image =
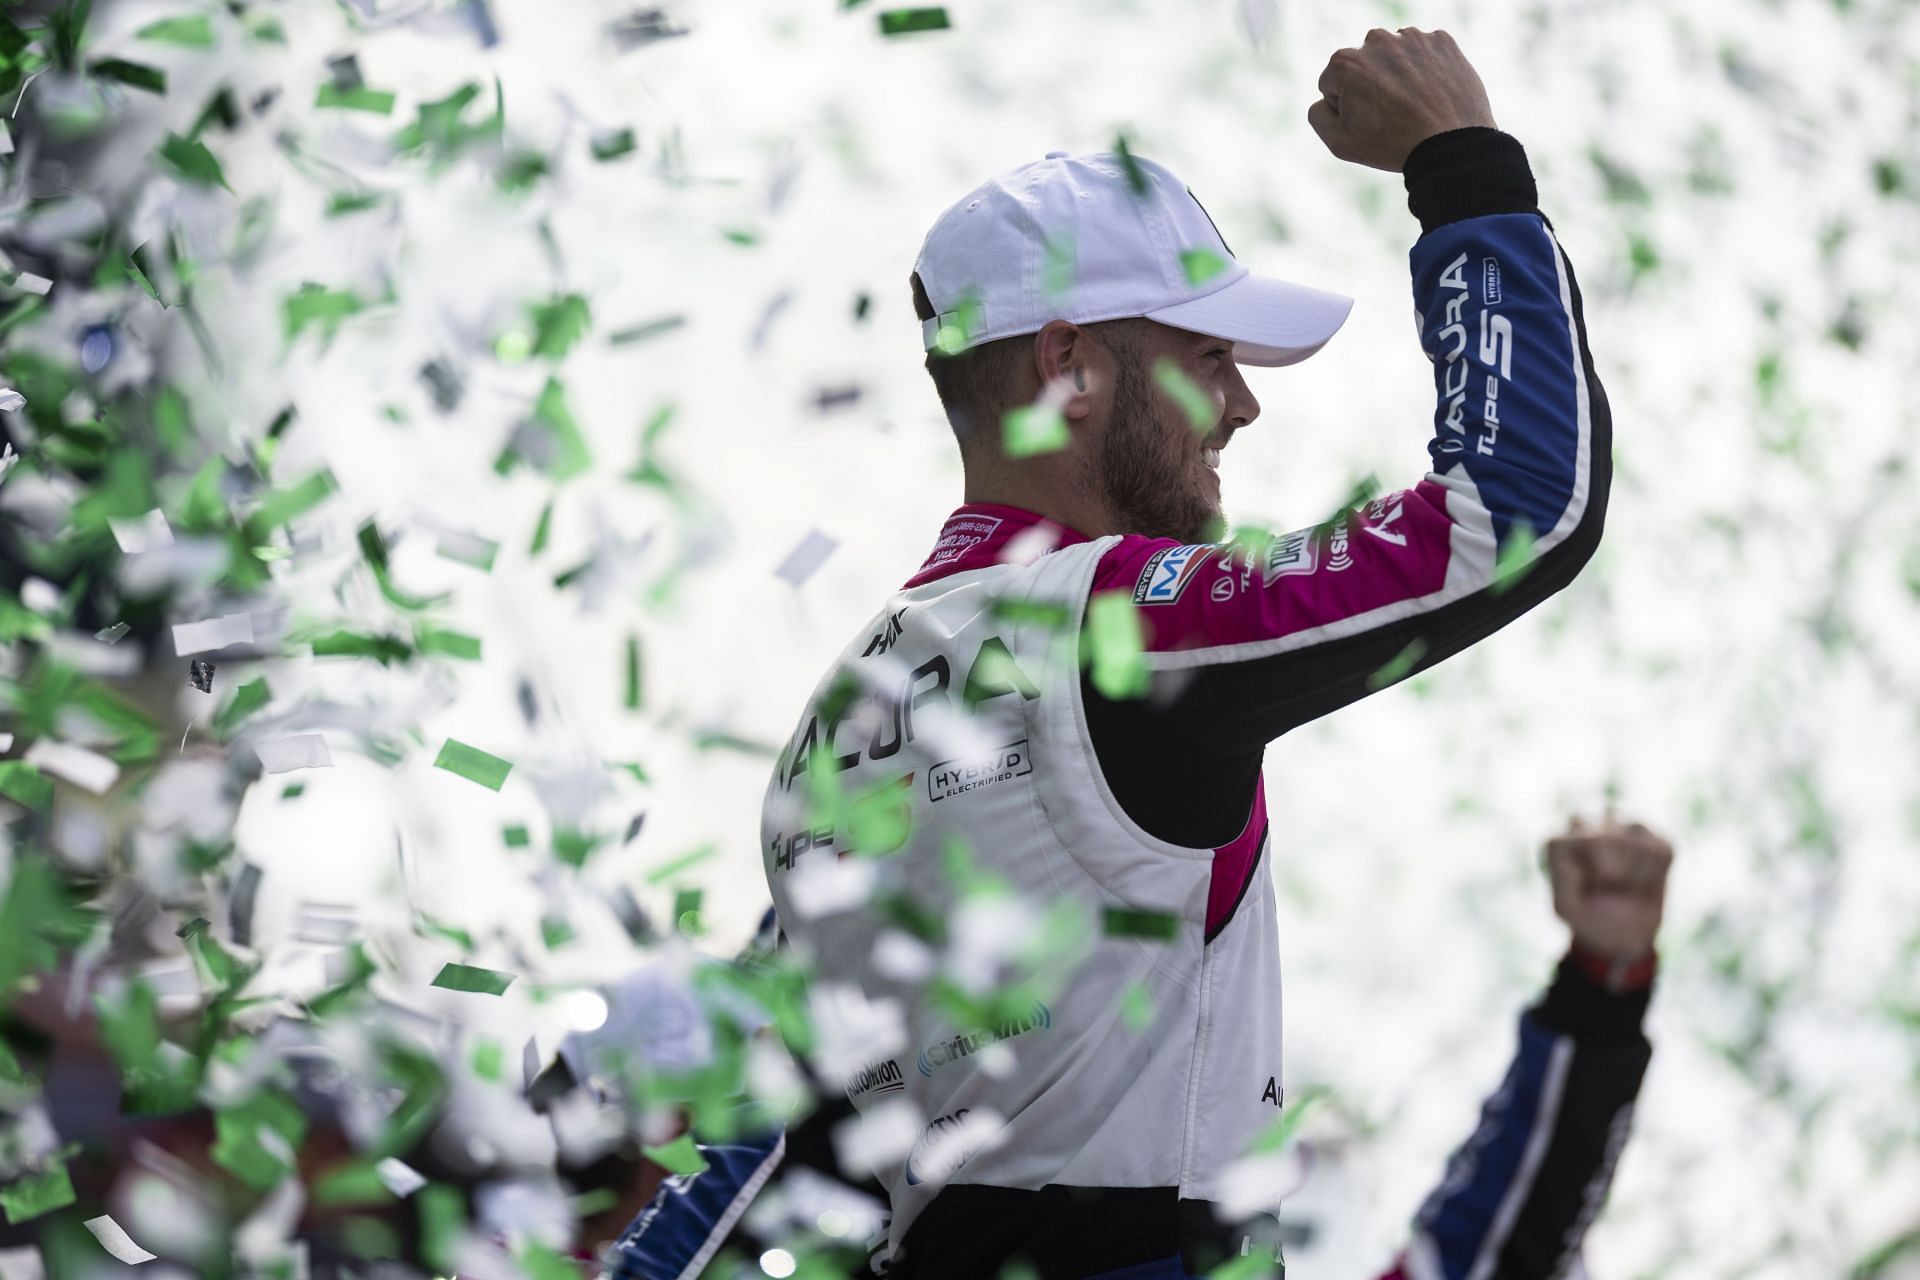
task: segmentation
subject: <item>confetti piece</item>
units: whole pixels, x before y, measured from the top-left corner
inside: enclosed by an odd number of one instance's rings
[[[516,978],[515,974],[457,963],[446,963],[430,985],[450,990],[498,996],[504,993]]]
[[[1209,248],[1203,246],[1180,251],[1180,258],[1187,282],[1196,286],[1212,279],[1228,269],[1230,263]]]
[[[324,83],[318,86],[314,106],[318,109],[337,109],[357,111],[384,116],[390,115],[396,99],[395,93],[375,90],[364,86],[344,88],[334,84]]]
[[[76,1197],[65,1163],[57,1163],[41,1172],[18,1178],[0,1189],[0,1207],[10,1225],[17,1225],[75,1203]]]
[[[50,279],[31,272],[21,271],[12,280],[13,287],[43,297],[49,293],[53,283]]]
[[[1367,682],[1368,690],[1377,690],[1397,682],[1406,676],[1426,651],[1428,646],[1425,640],[1417,638],[1410,642],[1384,666],[1369,675]]]
[[[444,744],[434,762],[434,767],[444,769],[495,791],[500,789],[512,767],[510,762],[450,738]]]
[[[386,1157],[377,1161],[375,1167],[379,1177],[386,1187],[397,1197],[405,1199],[426,1185],[428,1180],[396,1157]]]
[[[1093,594],[1088,603],[1085,636],[1091,662],[1090,678],[1096,689],[1105,697],[1116,700],[1143,696],[1150,687],[1151,673],[1145,658],[1144,625],[1130,596],[1125,591],[1103,591]]]
[[[1059,451],[1070,445],[1071,437],[1065,420],[1059,409],[1046,405],[1036,404],[1015,407],[1003,413],[1003,447],[1007,458],[1018,458]]]
[[[698,1174],[706,1170],[708,1166],[691,1134],[684,1134],[667,1144],[642,1148],[644,1156],[673,1174],[682,1175]]]
[[[251,644],[255,638],[251,613],[242,612],[191,623],[175,624],[171,627],[176,656],[186,656],[221,649],[232,644]]]
[[[189,679],[193,687],[204,693],[211,693],[215,667],[214,663],[195,659],[190,662]]]
[[[500,544],[470,533],[449,531],[439,534],[435,552],[441,557],[491,572]]]
[[[237,688],[233,697],[215,718],[215,732],[224,738],[237,726],[254,712],[269,703],[271,694],[264,678],[257,678]]]
[[[1155,360],[1152,371],[1155,382],[1181,409],[1196,432],[1203,435],[1211,431],[1218,420],[1210,398],[1182,372],[1171,359],[1163,356]]]
[[[640,643],[638,635],[627,636],[624,667],[624,705],[630,709],[638,709],[641,705],[641,666]]]
[[[838,545],[836,540],[816,529],[809,532],[775,569],[775,576],[787,581],[796,588],[804,584],[832,553]]]
[[[94,794],[102,794],[112,786],[120,771],[119,765],[109,758],[78,745],[43,739],[35,742],[25,755],[25,761],[56,777],[61,778]]]
[[[20,761],[0,762],[0,793],[31,809],[44,810],[50,807],[53,797],[53,786],[51,780],[42,774],[36,766]]]
[[[1116,136],[1112,149],[1119,158],[1131,191],[1137,197],[1145,197],[1148,193],[1148,179],[1132,153],[1127,138],[1123,135]]]
[[[0,481],[4,481],[6,477],[20,461],[20,455],[16,454],[10,442],[0,448]],[[20,401],[24,405],[24,396]],[[0,408],[7,407],[0,403]]]
[[[0,411],[11,412],[16,411],[25,406],[26,402],[25,396],[13,387],[0,388]]]
[[[416,646],[419,653],[438,653],[465,660],[478,661],[482,655],[481,638],[456,631],[427,627],[423,627],[416,633]]]
[[[686,325],[686,318],[681,315],[671,315],[611,333],[608,340],[610,345],[618,346],[646,340]]]
[[[1493,570],[1493,580],[1489,594],[1500,595],[1518,583],[1534,566],[1533,548],[1535,540],[1531,527],[1525,520],[1515,520],[1510,527],[1507,539],[1500,547]]]
[[[0,732],[0,752],[10,750],[14,741],[15,735],[11,733]]]
[[[88,65],[88,73],[98,78],[117,82],[162,96],[166,94],[166,75],[160,69],[118,58],[108,58],[94,61]]]
[[[947,12],[943,7],[883,10],[877,16],[881,35],[889,37],[917,32],[948,29],[950,24]]]
[[[705,844],[675,859],[648,873],[646,877],[646,883],[653,885],[661,884],[713,856],[717,851],[717,845]]]
[[[158,20],[139,29],[135,34],[140,39],[190,48],[213,48],[215,41],[210,19],[203,15],[187,15]]]
[[[161,159],[181,177],[193,185],[218,186],[232,192],[218,161],[203,143],[170,132],[158,152]]]
[[[502,835],[503,843],[509,847],[526,847],[530,842],[528,829],[524,826],[517,825],[504,828]]]
[[[607,30],[619,50],[624,53],[661,40],[688,34],[689,28],[674,26],[665,11],[658,7],[638,10],[609,24]]]
[[[1170,940],[1177,936],[1180,921],[1178,917],[1168,913],[1108,906],[1103,911],[1103,930],[1107,936],[1147,938],[1163,940]]]
[[[633,152],[636,148],[635,134],[630,127],[593,134],[590,140],[591,155],[598,162],[605,162]]]
[[[153,1260],[158,1256],[137,1245],[124,1229],[117,1224],[111,1216],[104,1215],[86,1220],[83,1225],[89,1230],[104,1249],[119,1261],[129,1264],[138,1264]]]
[[[291,1172],[296,1162],[294,1154],[305,1137],[309,1122],[297,1103],[278,1090],[267,1089],[242,1102],[215,1111],[216,1142],[208,1153],[214,1161],[256,1190],[270,1190]]]
[[[270,773],[282,773],[303,768],[332,768],[333,764],[326,741],[319,733],[296,735],[255,745],[255,750],[265,770]]]

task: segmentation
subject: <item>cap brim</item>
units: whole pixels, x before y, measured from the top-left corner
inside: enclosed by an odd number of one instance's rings
[[[1249,274],[1209,294],[1145,314],[1148,320],[1233,341],[1235,362],[1264,367],[1294,364],[1313,355],[1342,327],[1355,301],[1349,297],[1286,281]]]

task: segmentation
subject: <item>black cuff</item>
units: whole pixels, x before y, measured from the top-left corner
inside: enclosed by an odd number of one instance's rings
[[[1537,190],[1523,147],[1515,137],[1493,127],[1472,126],[1435,134],[1416,145],[1403,163],[1403,180],[1408,192],[1408,208],[1421,223],[1423,233],[1458,220],[1497,213],[1536,212]]]
[[[1641,1027],[1652,991],[1651,986],[1638,991],[1614,994],[1595,981],[1568,956],[1560,960],[1551,985],[1542,999],[1530,1012],[1534,1019],[1549,1030],[1582,1041],[1637,1041],[1643,1039]]]

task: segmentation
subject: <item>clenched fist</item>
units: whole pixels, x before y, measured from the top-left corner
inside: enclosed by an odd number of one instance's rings
[[[1401,172],[1406,158],[1419,143],[1436,134],[1471,126],[1496,127],[1483,83],[1447,32],[1402,28],[1397,35],[1377,27],[1367,32],[1361,47],[1336,49],[1318,81],[1323,97],[1309,108],[1308,121],[1335,158],[1391,172]]]
[[[1674,854],[1668,842],[1637,822],[1621,826],[1609,815],[1598,827],[1589,826],[1576,816],[1564,833],[1546,842],[1545,857],[1556,914],[1570,926],[1575,946],[1603,959],[1626,965],[1646,955],[1652,948],[1662,916],[1668,870]]]

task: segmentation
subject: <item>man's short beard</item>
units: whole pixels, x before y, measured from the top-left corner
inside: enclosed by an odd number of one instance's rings
[[[1194,459],[1172,447],[1157,420],[1154,391],[1140,360],[1131,352],[1122,353],[1115,385],[1113,418],[1093,460],[1091,482],[1101,491],[1120,531],[1155,538],[1172,538],[1184,543],[1196,543],[1219,536],[1224,526],[1218,508],[1194,492],[1187,468]],[[1197,436],[1183,443],[1197,450]]]

